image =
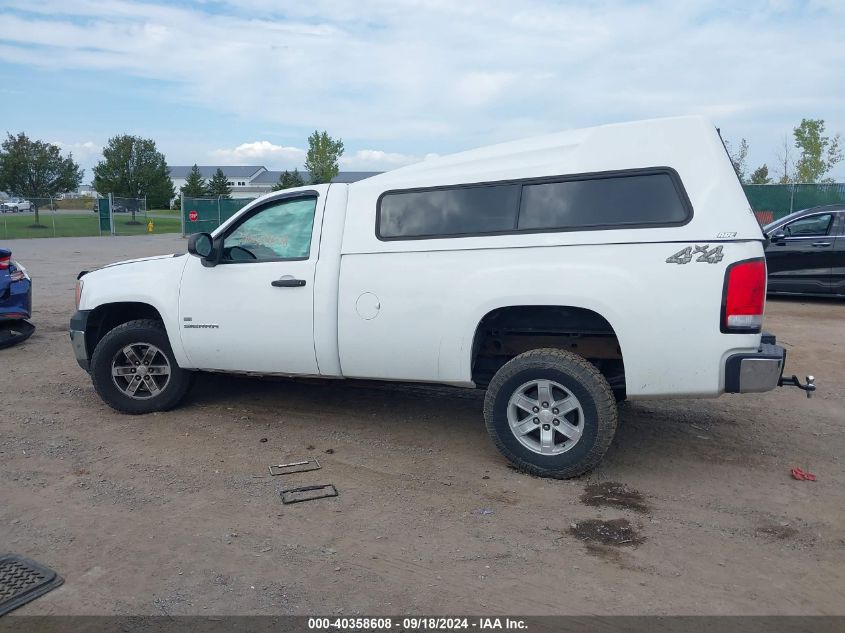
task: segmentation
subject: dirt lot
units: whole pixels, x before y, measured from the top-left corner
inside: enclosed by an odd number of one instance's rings
[[[487,438],[481,416],[482,393],[444,388],[327,382],[277,381],[202,375],[183,409],[140,418],[116,414],[102,403],[73,359],[66,332],[76,271],[119,259],[185,249],[185,242],[174,236],[125,238],[75,238],[10,242],[11,249],[35,277],[35,335],[28,343],[0,353],[0,549],[27,555],[55,568],[67,579],[64,586],[17,611],[22,614],[443,613],[526,614],[845,614],[845,387],[845,301],[770,300],[766,324],[789,350],[789,370],[818,376],[818,396],[808,401],[797,389],[696,401],[631,402],[620,407],[621,427],[603,465],[589,477],[565,482],[534,478],[511,470]],[[340,497],[283,507],[277,493],[284,485],[335,482]],[[318,472],[269,479],[267,464],[315,456],[325,466]],[[817,483],[791,480],[792,465],[817,473]]]

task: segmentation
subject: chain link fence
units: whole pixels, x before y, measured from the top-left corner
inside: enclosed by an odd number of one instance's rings
[[[96,201],[93,197],[48,197],[12,198],[0,204],[0,237],[7,239],[14,239],[34,237],[65,237],[102,234],[95,209]]]
[[[148,230],[147,202],[145,198],[133,198],[110,196],[111,226],[113,235],[135,235],[153,232]]]
[[[182,230],[183,237],[200,232],[211,232],[256,198],[195,198],[183,196],[181,200]]]
[[[146,198],[130,198],[107,195],[100,197],[12,197],[0,203],[0,239],[15,239],[39,237],[66,237],[112,235],[146,235],[156,233],[180,233],[182,226],[179,211],[167,209],[148,209]]]
[[[832,184],[796,184],[774,185],[743,185],[746,196],[760,224],[764,225],[781,218],[795,211],[812,207],[830,204],[845,203],[845,183],[834,183]]]

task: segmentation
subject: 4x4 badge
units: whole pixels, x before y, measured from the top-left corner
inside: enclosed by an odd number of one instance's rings
[[[687,264],[698,254],[698,257],[694,260],[697,262],[703,262],[713,264],[720,262],[723,258],[723,246],[718,246],[711,249],[709,245],[696,245],[693,251],[693,247],[686,247],[666,259],[666,263]]]

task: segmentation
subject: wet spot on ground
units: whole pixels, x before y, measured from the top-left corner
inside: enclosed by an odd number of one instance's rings
[[[649,507],[642,493],[621,483],[615,482],[602,482],[587,485],[581,497],[581,501],[586,505],[612,507],[631,510],[643,513],[649,512]]]

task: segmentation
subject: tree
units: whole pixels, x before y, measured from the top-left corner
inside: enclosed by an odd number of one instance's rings
[[[104,160],[100,161],[94,169],[94,188],[101,193],[110,193],[121,197],[138,198],[146,197],[148,205],[154,207],[167,207],[174,194],[173,186],[164,155],[156,149],[154,140],[128,135],[117,135],[109,140],[103,151]],[[130,205],[132,212],[132,223],[136,223],[135,212],[137,205]]]
[[[287,169],[281,174],[277,183],[273,185],[272,190],[276,191],[303,186],[306,184],[304,180],[296,168],[290,173]]]
[[[746,183],[746,160],[749,147],[745,138],[742,138],[738,148],[736,152],[733,151],[729,141],[725,141],[725,145],[737,176],[742,183]]]
[[[750,181],[751,184],[771,184],[772,180],[769,176],[769,172],[767,164],[763,164],[763,165],[759,167],[751,174]]]
[[[338,161],[344,151],[344,146],[341,139],[333,140],[324,130],[321,134],[315,130],[308,138],[309,147],[304,167],[310,174],[312,184],[329,183],[339,172]]]
[[[62,158],[59,146],[39,140],[31,140],[22,132],[15,136],[8,133],[0,151],[0,189],[12,194],[26,198],[46,196],[50,197],[78,189],[84,173],[70,154]],[[35,227],[41,227],[38,206],[35,200],[30,200],[35,212]]]
[[[791,184],[794,180],[793,166],[794,166],[790,145],[786,134],[782,138],[776,156],[778,165],[778,184]]]
[[[195,163],[189,172],[184,185],[180,188],[180,192],[187,197],[203,197],[208,195],[208,188],[207,184],[203,178],[197,165]]]
[[[228,178],[220,168],[218,168],[208,183],[208,194],[215,197],[230,198],[231,196],[231,188],[229,185]]]
[[[843,154],[838,134],[832,137],[825,136],[825,123],[823,119],[802,119],[801,123],[793,130],[794,144],[801,154],[795,164],[796,180],[801,183],[832,182],[832,180],[823,178],[833,167],[843,159]]]

